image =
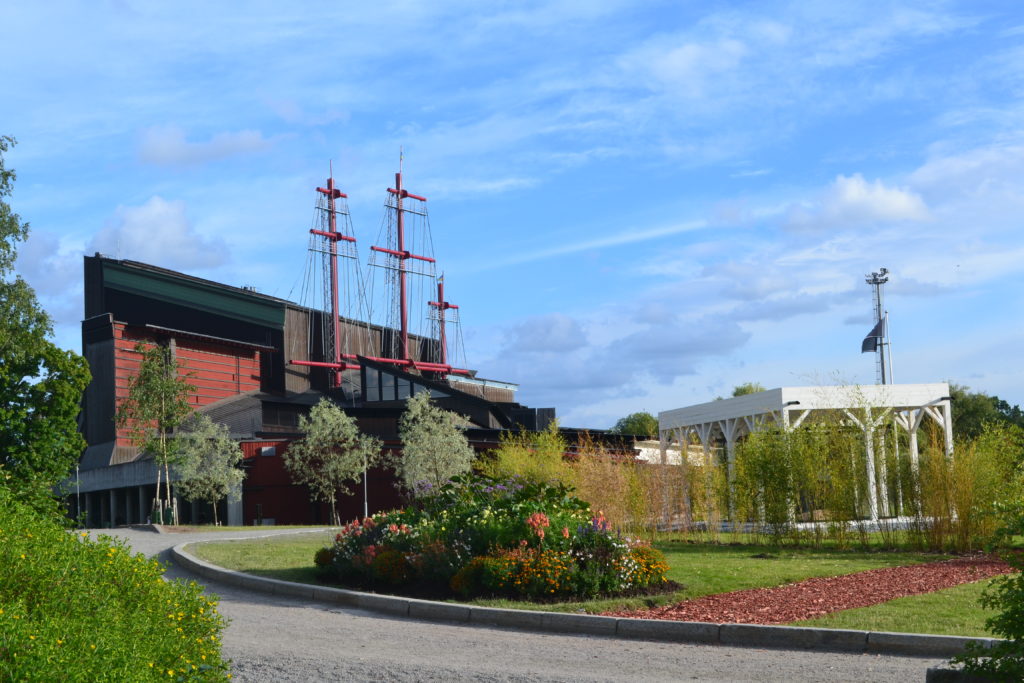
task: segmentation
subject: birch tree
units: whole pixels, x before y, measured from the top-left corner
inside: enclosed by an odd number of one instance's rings
[[[325,398],[312,408],[309,417],[299,416],[299,431],[305,434],[304,438],[292,443],[281,457],[294,482],[308,486],[313,500],[330,503],[332,524],[340,525],[336,502],[337,496],[350,494],[349,484],[358,480],[366,471],[380,460],[382,442],[377,438],[360,433],[354,419],[347,415],[339,406]]]
[[[172,503],[172,492],[170,480],[170,468],[177,455],[177,446],[172,433],[193,412],[188,400],[196,388],[180,375],[179,366],[170,349],[162,346],[146,347],[140,342],[134,350],[142,355],[142,360],[137,374],[129,379],[127,396],[119,407],[115,418],[118,426],[126,429],[135,445],[145,452],[152,454],[157,466],[157,498],[160,499],[161,469],[164,476],[164,500],[160,506],[161,510],[165,507],[172,509],[173,523],[177,524],[177,516]]]
[[[219,524],[217,508],[220,499],[239,500],[241,493],[241,485],[246,473],[238,467],[244,456],[239,444],[232,439],[226,425],[213,422],[206,414],[196,414],[183,424],[176,438],[179,457],[173,468],[178,480],[177,486],[179,491],[186,499],[210,502],[213,506],[214,524]]]

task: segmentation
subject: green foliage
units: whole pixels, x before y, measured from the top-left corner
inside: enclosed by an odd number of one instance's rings
[[[354,419],[348,416],[338,405],[323,397],[311,410],[309,417],[299,416],[299,430],[305,434],[303,438],[291,444],[282,456],[284,464],[294,482],[308,486],[313,499],[330,504],[333,523],[339,525],[336,503],[337,496],[349,494],[348,484],[358,480],[368,468],[373,466],[380,460],[381,441],[377,438],[361,434]]]
[[[1024,533],[1024,497],[1019,497],[1015,501],[999,506],[1000,516],[1007,522],[998,531],[993,546],[1002,548],[1002,557],[1018,572],[997,578],[983,594],[981,604],[985,608],[1001,610],[986,621],[986,628],[996,636],[1004,639],[988,649],[969,644],[964,654],[954,657],[952,661],[963,665],[965,670],[973,673],[987,675],[996,680],[1017,681],[1024,680],[1024,548],[1014,544]]]
[[[55,520],[43,517],[15,499],[15,494],[0,484],[0,679],[26,681],[72,680],[77,681],[224,680],[228,668],[220,653],[220,638],[226,623],[216,610],[216,598],[206,597],[196,583],[166,582],[162,565],[139,554],[133,555],[118,541],[105,537],[94,540],[65,531]]]
[[[735,386],[731,395],[733,397],[737,397],[766,391],[765,387],[759,383],[755,382],[748,382]]]
[[[448,590],[467,596],[483,593],[530,599],[571,596],[588,596],[664,584],[667,568],[661,554],[616,535],[604,516],[590,516],[588,504],[572,495],[569,487],[515,479],[502,481],[479,477],[456,477],[438,489],[425,484],[412,507],[355,521],[339,531],[331,548],[330,572],[339,580],[357,586],[405,586],[407,590]],[[315,558],[319,567],[328,569],[322,549]]]
[[[617,434],[653,438],[657,437],[658,433],[658,419],[649,412],[634,412],[618,420],[610,431]]]
[[[3,199],[12,193],[16,173],[4,166],[3,155],[14,143],[13,137],[0,136],[0,398],[0,469],[9,475],[8,485],[16,487],[24,499],[31,499],[40,510],[52,506],[51,489],[66,477],[85,446],[76,423],[82,393],[91,378],[86,361],[76,354],[59,348],[49,340],[52,330],[50,318],[40,307],[32,289],[20,276],[13,273],[18,243],[28,237],[28,227]]]
[[[406,407],[399,422],[399,430],[403,446],[401,456],[394,463],[401,484],[407,492],[414,493],[418,484],[424,481],[437,488],[451,477],[469,472],[475,455],[465,436],[458,426],[458,416],[433,404],[428,393],[421,391],[406,401]]]
[[[980,436],[986,424],[994,423],[1017,426],[1024,429],[1024,411],[1018,406],[1012,406],[1006,401],[982,392],[972,392],[967,386],[950,383],[950,394],[952,401],[952,410],[954,435],[959,439],[970,440]]]
[[[568,446],[559,430],[557,421],[553,421],[542,432],[531,432],[523,430],[516,432],[508,431],[501,433],[499,447],[490,452],[487,458],[480,463],[479,468],[482,473],[492,478],[499,479],[516,476],[535,483],[557,483],[570,484],[572,480],[571,472],[566,468],[564,459]]]
[[[165,483],[163,503],[168,509],[173,509],[169,467],[178,459],[178,443],[172,436],[172,432],[183,423],[193,411],[188,399],[196,390],[182,374],[180,367],[170,348],[162,346],[147,346],[139,342],[134,349],[142,357],[137,373],[129,379],[127,396],[119,406],[115,418],[118,427],[126,428],[134,444],[144,452],[152,454],[157,466],[157,491],[160,496],[160,471],[162,467]]]
[[[179,459],[174,468],[178,481],[179,492],[187,499],[210,502],[213,506],[214,524],[218,524],[217,503],[226,496],[235,501],[241,497],[240,485],[246,474],[239,467],[244,456],[239,444],[232,439],[226,425],[215,423],[205,414],[196,414],[185,422],[177,436]]]

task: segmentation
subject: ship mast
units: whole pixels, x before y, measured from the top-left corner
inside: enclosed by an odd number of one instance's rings
[[[447,365],[448,361],[446,331],[446,312],[450,309],[458,309],[458,306],[445,301],[444,294],[444,276],[442,275],[437,282],[437,301],[429,301],[428,305],[437,309],[436,315],[439,327],[440,361],[440,365]]]
[[[329,338],[329,361],[290,360],[290,364],[312,367],[321,367],[330,370],[330,387],[339,388],[342,384],[342,371],[349,369],[358,369],[360,365],[347,363],[344,360],[355,360],[356,356],[342,353],[341,325],[340,321],[341,313],[339,302],[339,242],[356,243],[355,237],[338,231],[337,215],[341,213],[348,217],[347,209],[339,210],[336,203],[340,199],[347,199],[347,195],[339,190],[335,185],[332,171],[326,182],[326,187],[316,187],[317,192],[324,196],[326,206],[321,205],[319,209],[327,214],[327,230],[311,228],[309,232],[325,239],[327,243],[326,255],[328,260],[330,281],[330,312],[331,320]],[[353,253],[345,255],[350,258],[356,257]]]
[[[425,197],[413,194],[404,189],[402,185],[402,174],[401,170],[395,174],[395,188],[387,188],[388,192],[396,196],[394,208],[397,232],[397,250],[376,246],[371,246],[371,250],[391,255],[397,260],[397,265],[399,285],[400,329],[400,356],[397,360],[411,362],[408,340],[408,306],[407,279],[408,269],[405,262],[410,259],[415,259],[434,264],[436,260],[428,256],[413,254],[405,248],[404,214],[408,210],[403,205],[403,199],[410,198],[424,202],[428,201]]]
[[[402,172],[402,158],[400,154],[400,167],[395,176],[395,187],[386,189],[393,199],[387,203],[387,209],[393,212],[393,220],[386,223],[395,231],[387,235],[388,247],[372,245],[370,250],[384,255],[386,263],[374,263],[371,258],[371,265],[375,265],[394,271],[398,286],[397,297],[399,345],[397,349],[382,349],[384,358],[368,358],[379,362],[383,362],[410,369],[441,374],[471,375],[470,371],[451,367],[448,363],[446,351],[442,351],[441,362],[422,360],[422,346],[417,360],[410,349],[410,307],[408,277],[413,275],[433,277],[433,269],[436,259],[431,256],[412,252],[408,246],[409,238],[405,214],[413,214],[423,219],[424,227],[427,215],[425,209],[408,201],[412,200],[425,204],[427,198],[410,192],[404,187]],[[443,328],[444,311],[448,308],[458,308],[443,301],[443,283],[439,290],[439,302],[427,302],[431,307],[441,305],[438,311],[442,318],[441,347],[446,347]],[[411,267],[411,261],[418,261],[425,264],[425,272],[419,272]],[[414,236],[413,247],[418,243]]]

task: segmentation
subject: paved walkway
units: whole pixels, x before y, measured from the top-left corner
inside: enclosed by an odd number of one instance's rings
[[[625,640],[604,637],[538,633],[473,626],[434,623],[388,617],[356,609],[318,604],[311,601],[250,592],[208,581],[208,590],[221,596],[220,611],[232,621],[224,636],[224,654],[233,660],[236,681],[448,681],[453,680],[514,681],[923,681],[927,668],[938,660],[895,656],[771,650]],[[111,534],[125,539],[136,551],[159,556],[178,543],[268,534],[267,528],[244,532],[165,534],[133,530],[116,530]],[[167,575],[188,579],[198,578],[174,566]]]

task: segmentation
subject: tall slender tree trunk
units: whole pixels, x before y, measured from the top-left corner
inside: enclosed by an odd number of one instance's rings
[[[158,462],[156,465],[156,493],[155,500],[158,517],[156,523],[163,524],[163,517],[162,513],[163,507],[161,504],[160,492],[161,480],[161,470]]]

